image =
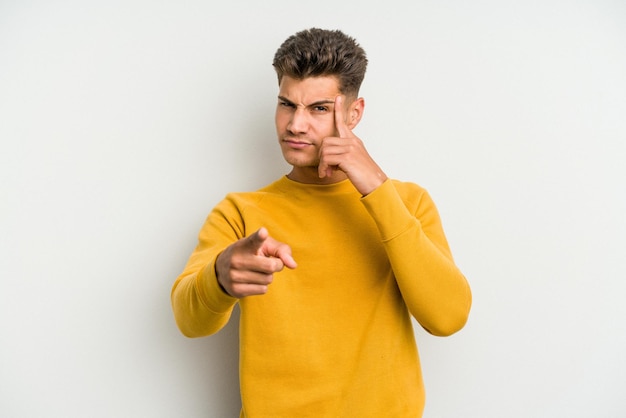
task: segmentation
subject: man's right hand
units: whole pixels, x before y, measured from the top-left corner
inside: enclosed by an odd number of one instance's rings
[[[223,289],[230,295],[237,298],[248,296],[265,294],[273,280],[273,273],[281,271],[285,266],[291,269],[295,269],[297,265],[292,257],[290,247],[286,244],[277,241],[270,237],[267,229],[261,228],[253,234],[239,240],[228,247],[219,255],[216,261],[216,271],[218,280]]]

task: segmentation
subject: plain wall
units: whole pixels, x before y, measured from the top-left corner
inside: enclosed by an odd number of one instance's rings
[[[626,303],[626,200],[626,3],[620,0],[443,1],[239,2],[116,0],[103,2],[0,0],[0,417],[236,417],[239,409],[236,316],[223,331],[207,339],[185,339],[174,325],[169,298],[171,286],[195,245],[197,233],[210,209],[229,191],[253,190],[288,172],[276,143],[273,122],[277,85],[270,60],[285,37],[307,27],[339,28],[356,37],[368,53],[371,63],[361,92],[366,101],[365,118],[355,132],[389,176],[422,184],[436,200],[455,259],[473,286],[474,304],[467,327],[450,338],[436,338],[416,327],[427,391],[426,418],[623,417],[626,413]]]

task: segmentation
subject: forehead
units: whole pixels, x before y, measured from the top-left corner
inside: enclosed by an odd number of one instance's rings
[[[338,79],[333,76],[311,77],[301,79],[297,79],[287,76],[283,76],[279,86],[279,96],[286,98],[295,103],[306,104],[322,100],[334,100],[335,97],[340,94]]]

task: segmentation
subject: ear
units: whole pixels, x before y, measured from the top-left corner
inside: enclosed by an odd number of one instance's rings
[[[347,125],[351,130],[357,126],[361,119],[363,115],[365,103],[364,98],[360,97],[353,101],[349,106],[347,114],[349,119],[345,121]]]

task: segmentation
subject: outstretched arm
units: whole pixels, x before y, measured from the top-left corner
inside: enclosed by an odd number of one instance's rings
[[[237,211],[226,198],[212,211],[200,232],[198,243],[182,273],[174,283],[171,294],[171,302],[177,324],[183,334],[190,337],[199,337],[213,334],[219,330],[228,322],[234,306],[241,297],[264,293],[273,279],[273,273],[280,271],[285,267],[292,268],[297,267],[288,246],[273,239],[264,227],[247,237],[243,237],[244,228],[240,218],[234,215]]]

